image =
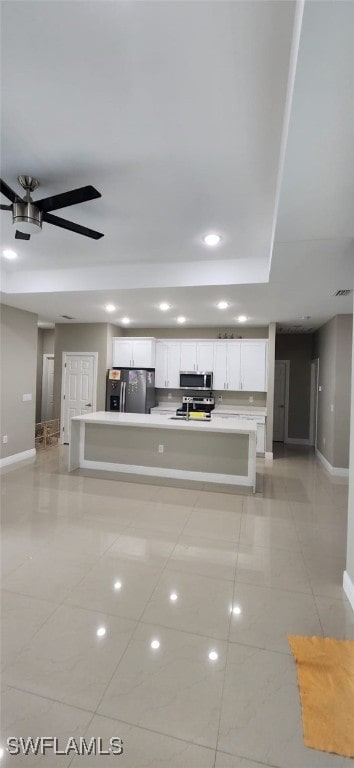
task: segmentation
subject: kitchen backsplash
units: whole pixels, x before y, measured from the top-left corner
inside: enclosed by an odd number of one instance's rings
[[[213,390],[213,394],[215,398],[215,402],[218,403],[218,397],[221,396],[223,405],[244,405],[265,407],[267,403],[267,398],[266,393],[254,392],[234,392]],[[160,403],[172,401],[173,402],[181,402],[183,394],[207,395],[207,392],[203,393],[199,391],[188,391],[177,389],[172,390],[160,389],[156,389],[157,401]],[[251,395],[253,398],[253,403],[248,402]]]

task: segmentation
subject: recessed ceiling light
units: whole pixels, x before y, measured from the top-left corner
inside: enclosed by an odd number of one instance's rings
[[[218,308],[222,310],[225,309],[227,309],[229,307],[229,303],[225,301],[220,301],[217,305]]]
[[[119,590],[121,589],[122,585],[123,584],[119,581],[116,581],[114,584],[114,589],[118,591]]]
[[[239,615],[241,614],[241,610],[240,606],[236,605],[235,605],[231,607],[231,613],[235,615]]]
[[[177,322],[181,324],[185,323],[186,319],[184,316],[180,316],[177,318]]]
[[[126,325],[130,323],[130,318],[127,317],[123,317],[121,322],[125,325]]]
[[[105,310],[108,312],[114,312],[116,309],[115,305],[110,303],[105,306]]]
[[[165,302],[161,302],[159,305],[159,309],[162,311],[166,311],[170,309],[170,305],[169,304]]]
[[[237,319],[239,323],[243,323],[247,321],[247,317],[244,315],[240,315]]]
[[[209,654],[209,659],[212,661],[216,661],[218,659],[218,655],[216,651],[211,651]]]
[[[160,646],[160,642],[156,639],[151,642],[151,648],[156,649],[158,649]]]
[[[14,251],[9,249],[5,249],[4,251],[3,249],[3,255],[6,259],[11,260],[16,259],[17,257],[17,253]]]
[[[101,637],[105,635],[106,633],[106,628],[104,627],[99,627],[96,633],[98,637]]]
[[[203,241],[206,245],[210,247],[214,247],[218,245],[219,244],[221,240],[221,236],[215,233],[211,233],[203,237]]]
[[[178,599],[178,595],[174,592],[173,591],[170,595],[170,599],[173,603],[174,602]]]

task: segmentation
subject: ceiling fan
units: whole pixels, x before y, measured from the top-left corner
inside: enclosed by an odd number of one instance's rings
[[[90,185],[32,202],[31,194],[39,185],[39,181],[31,176],[19,176],[18,180],[25,192],[23,199],[9,187],[4,181],[0,178],[0,192],[11,201],[11,205],[0,204],[0,210],[12,210],[12,221],[16,228],[15,239],[29,240],[31,235],[42,230],[42,221],[97,240],[103,237],[103,234],[51,214],[50,211],[55,210],[101,197],[101,195],[94,187]]]

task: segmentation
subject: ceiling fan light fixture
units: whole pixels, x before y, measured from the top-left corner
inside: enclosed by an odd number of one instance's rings
[[[29,234],[34,234],[40,232],[42,227],[42,213],[33,203],[25,202],[15,202],[13,205],[13,210],[12,215],[13,225],[21,232]]]

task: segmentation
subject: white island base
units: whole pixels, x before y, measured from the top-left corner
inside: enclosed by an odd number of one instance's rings
[[[79,468],[175,479],[220,484],[246,486],[255,491],[256,479],[256,425],[251,421],[213,416],[210,421],[174,420],[169,415],[147,414],[119,414],[107,412],[98,412],[72,418],[69,454],[69,472]]]

